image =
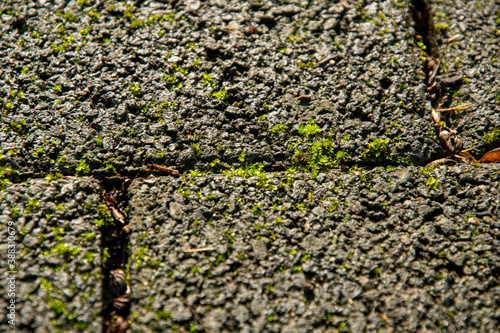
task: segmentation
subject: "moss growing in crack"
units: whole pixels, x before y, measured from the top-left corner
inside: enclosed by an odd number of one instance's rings
[[[165,320],[170,318],[171,316],[171,311],[165,311],[161,310],[155,313],[155,318],[156,316],[157,320]]]
[[[268,189],[272,191],[276,190],[276,186],[272,185],[267,174],[263,169],[263,163],[257,163],[255,164],[247,164],[243,167],[238,168],[236,169],[232,168],[228,171],[223,172],[229,177],[236,176],[245,178],[256,177],[260,177],[255,187],[260,188]],[[245,161],[246,157],[245,153],[243,151],[238,160],[242,163]]]
[[[394,154],[390,152],[390,148],[391,140],[387,138],[385,139],[376,138],[368,144],[367,149],[361,153],[361,157],[366,160],[371,159],[378,161],[392,161],[393,156]]]
[[[45,177],[44,176],[44,180],[51,181],[58,180],[56,179],[61,179],[63,177],[62,174],[58,173],[54,173],[53,175],[52,173],[50,174]]]
[[[100,218],[95,220],[96,225],[101,226],[107,226],[112,225],[113,221],[113,218],[110,213],[108,208],[104,205],[103,204],[99,204],[97,208],[98,212],[98,214]]]
[[[94,139],[95,141],[97,146],[99,147],[103,147],[103,139],[99,137],[95,137]]]
[[[314,176],[319,171],[338,167],[338,162],[332,157],[334,156],[333,149],[333,142],[330,140],[320,140],[308,143],[308,147],[306,152],[296,149],[292,158],[293,165],[291,171],[297,170],[307,172],[311,172]]]
[[[261,212],[261,208],[260,204],[256,204],[251,210],[252,213],[256,215],[261,214],[262,210]]]

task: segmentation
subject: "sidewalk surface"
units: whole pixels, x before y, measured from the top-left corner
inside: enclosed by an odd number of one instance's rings
[[[409,1],[126,1],[58,1],[13,1],[0,3],[0,173],[0,273],[8,272],[8,225],[16,228],[16,330],[2,313],[1,330],[26,332],[101,332],[108,326],[106,312],[112,307],[107,283],[109,271],[118,267],[116,235],[129,242],[127,265],[123,265],[131,290],[129,332],[422,332],[495,332],[500,330],[500,250],[500,167],[496,164],[424,165],[447,155],[440,146],[431,114],[432,91],[426,71],[427,36],[420,36]],[[439,77],[456,72],[463,78],[450,87],[443,109],[471,102],[471,108],[441,114],[475,159],[500,145],[500,1],[430,1],[435,60],[440,63]],[[116,204],[128,222],[127,232],[109,232],[114,225],[122,227],[103,201],[121,190],[127,197]],[[151,163],[172,168],[184,176],[148,177]],[[127,191],[115,184],[127,178],[132,181]],[[9,305],[8,284],[1,297]]]

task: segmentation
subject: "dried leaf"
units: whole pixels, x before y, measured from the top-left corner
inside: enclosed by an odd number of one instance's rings
[[[500,148],[496,148],[486,153],[478,162],[481,163],[487,163],[500,162]]]
[[[110,211],[111,209],[112,214],[116,220],[123,224],[125,224],[125,217],[123,213],[113,206],[109,206]]]
[[[432,108],[431,115],[436,124],[439,124],[440,122],[440,117],[437,111],[433,109]]]
[[[431,162],[426,165],[436,165],[434,164],[442,165],[450,163],[456,164],[457,162],[454,160],[446,158],[442,158]]]
[[[130,296],[129,294],[125,294],[123,295],[122,295],[113,299],[113,304],[117,309],[121,309],[125,307],[129,304],[130,300]]]
[[[126,277],[125,272],[121,269],[115,269],[117,270],[112,270],[110,273],[110,279],[108,288],[112,293],[116,295],[120,295],[126,292],[127,288]]]
[[[111,206],[115,205],[117,203],[116,199],[112,198],[114,197],[104,196],[104,198],[107,204]]]
[[[459,154],[460,157],[465,158],[467,162],[472,163],[477,163],[477,160],[473,157],[466,151],[461,151]]]

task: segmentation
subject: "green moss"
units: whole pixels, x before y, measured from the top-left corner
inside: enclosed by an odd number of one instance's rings
[[[307,137],[311,137],[315,135],[319,132],[319,127],[315,124],[314,120],[311,119],[308,123],[309,124],[302,125],[299,127],[298,132],[300,136]]]
[[[80,253],[80,249],[75,247],[72,247],[65,243],[60,243],[51,249],[51,253],[56,254],[62,256],[66,259],[71,261],[74,257]]]
[[[260,214],[261,212],[261,208],[260,204],[256,204],[251,210],[252,213],[256,215]]]
[[[57,13],[56,11],[56,15],[61,17],[67,21],[74,22],[78,22],[79,20],[79,18],[68,12],[62,12],[58,11]]]
[[[440,181],[431,177],[427,180],[426,185],[430,190],[435,190],[439,187],[440,183]]]
[[[96,225],[101,226],[108,226],[113,224],[113,218],[109,210],[105,205],[101,204],[99,204],[97,208],[100,219],[96,219],[95,221]]]
[[[296,205],[296,209],[300,211],[304,211],[305,210],[305,206],[304,203],[299,203]]]
[[[136,252],[133,257],[133,261],[135,262],[134,268],[136,271],[143,267],[143,265],[146,261],[146,264],[150,259],[150,258],[147,254],[148,251],[149,253],[149,246],[147,245],[143,245],[145,246],[140,246],[138,250]]]
[[[165,320],[170,318],[171,316],[171,311],[159,311],[155,313],[155,318],[156,316],[157,320]]]
[[[183,69],[183,68],[179,66],[174,63],[172,66],[175,72],[179,72],[183,74],[183,75],[187,75],[189,73],[187,69]]]
[[[392,161],[392,157],[394,154],[390,152],[389,146],[391,142],[388,138],[384,139],[376,138],[368,144],[367,149],[361,153],[361,157],[366,160],[367,159],[374,159],[380,161]]]
[[[16,206],[12,208],[11,215],[10,213],[11,218],[15,219],[19,217],[19,211],[20,211],[19,207]]]
[[[13,120],[11,120],[10,125],[11,130],[21,135],[26,133],[26,121],[24,120],[19,121],[19,123],[18,123]]]
[[[270,131],[273,136],[279,134],[280,132],[285,133],[289,132],[288,131],[286,126],[282,124],[280,124],[273,126],[270,130]]]
[[[75,328],[80,331],[84,331],[88,330],[89,326],[89,324],[85,322],[80,322],[75,324]]]
[[[51,181],[55,180],[60,179],[64,176],[61,175],[63,174],[57,173],[53,174],[48,174],[45,178],[44,176],[44,180]],[[64,207],[63,208],[64,210]]]
[[[441,22],[436,24],[435,25],[435,32],[438,34],[444,34],[449,31],[450,28],[449,27],[447,23]]]
[[[341,162],[345,162],[351,159],[351,156],[347,153],[343,151],[339,151],[336,156],[339,161]]]
[[[205,195],[205,200],[210,201],[214,201],[218,198],[213,194],[211,194],[206,196]]]
[[[94,139],[96,143],[96,144],[98,147],[102,147],[103,145],[103,139],[99,137],[95,137]]]
[[[223,89],[219,91],[215,90],[212,92],[211,96],[216,99],[225,99],[227,94],[227,91]]]
[[[138,84],[136,85],[131,84],[128,88],[129,88],[130,92],[135,96],[140,96],[141,94],[141,90],[139,85]]]
[[[295,43],[299,44],[304,42],[304,40],[300,37],[298,36],[298,32],[297,34],[288,36],[286,41],[289,43]]]
[[[175,89],[180,89],[182,88],[182,84],[176,76],[164,76],[160,79],[163,81],[166,81],[167,88],[171,91]]]
[[[317,63],[312,61],[308,61],[307,63],[303,63],[299,62],[298,65],[299,68],[304,70],[309,69],[313,69],[318,67],[318,65]]]
[[[333,142],[330,140],[320,140],[308,143],[308,147],[306,152],[296,149],[292,158],[292,166],[291,171],[297,170],[305,172],[312,172],[313,176],[316,175],[319,170],[324,170],[338,167],[338,162],[333,158],[334,154],[333,149]]]
[[[67,309],[63,301],[59,299],[54,299],[53,297],[49,296],[48,297],[47,302],[49,306],[52,310],[56,312],[56,314],[61,315],[67,313]]]
[[[90,172],[90,168],[86,162],[86,161],[82,159],[78,164],[76,167],[76,175],[78,176],[82,176],[89,173]]]
[[[335,199],[329,207],[329,212],[332,213],[338,208],[339,204],[340,203],[336,200]]]
[[[60,227],[59,228],[55,227],[53,227],[52,230],[54,234],[55,238],[53,239],[56,241],[60,241],[62,238],[63,232],[64,234],[64,229]]]
[[[489,144],[500,141],[500,128],[493,128],[486,132],[482,137],[485,142]]]
[[[90,253],[88,252],[83,255],[83,260],[91,264],[95,263],[94,262],[94,253]]]
[[[197,155],[201,156],[203,153],[199,145],[193,143],[191,146],[191,148],[194,154]]]

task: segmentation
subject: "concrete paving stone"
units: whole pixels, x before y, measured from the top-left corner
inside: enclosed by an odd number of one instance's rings
[[[99,332],[102,328],[102,320],[99,316],[102,302],[102,281],[101,264],[102,258],[100,246],[101,238],[99,227],[96,223],[101,218],[98,213],[100,202],[99,188],[96,181],[86,178],[48,181],[44,180],[32,180],[22,183],[7,185],[5,191],[0,193],[0,219],[1,223],[0,266],[2,276],[11,270],[15,271],[15,298],[16,303],[15,326],[10,326],[6,318],[5,307],[2,305],[2,320],[0,324],[0,331],[7,332]],[[15,230],[15,267],[9,268],[8,256],[9,244],[8,236],[11,230]],[[4,305],[9,304],[10,299],[5,282],[1,297]]]
[[[130,187],[130,257],[132,332],[172,332],[185,330],[204,331],[192,312],[197,314],[209,332],[278,332],[385,331],[388,324],[395,331],[498,332],[499,263],[500,201],[500,168],[494,165],[478,168],[463,165],[420,168],[376,168],[370,171],[361,171],[320,173],[316,179],[304,174],[276,174],[245,179],[237,176],[207,175],[181,179],[157,178],[136,180]],[[184,253],[185,249],[212,248],[199,253]]]
[[[0,167],[2,223],[16,222],[20,253],[21,329],[27,331],[101,331],[101,247],[96,221],[103,223],[96,181],[85,179],[7,183],[52,174],[76,175],[131,174],[154,162],[191,174],[187,179],[135,179],[131,188],[131,237],[132,331],[162,331],[203,330],[193,314],[198,314],[210,332],[268,332],[386,331],[389,324],[396,331],[499,331],[498,261],[498,166],[411,168],[443,156],[437,141],[426,89],[422,44],[418,44],[408,0],[315,1],[118,1],[110,0],[28,1],[14,0],[0,3]],[[499,1],[469,1],[447,0],[430,2],[444,74],[455,70],[465,76],[450,94],[449,105],[474,102],[474,108],[450,114],[449,124],[475,156],[500,144],[499,45]],[[210,252],[182,253],[185,248],[215,247]],[[220,175],[199,175],[208,169]],[[350,172],[323,170],[340,167]],[[355,165],[376,169],[364,172]],[[293,173],[267,174],[286,169]]]
[[[245,152],[248,160],[270,166],[281,162],[291,166],[296,148],[308,154],[309,146],[302,142],[299,127],[314,119],[320,130],[315,139],[328,142],[324,149],[332,165],[344,162],[370,164],[421,164],[437,153],[429,107],[426,101],[423,67],[415,44],[410,11],[403,1],[366,1],[346,7],[339,1],[291,2],[287,3],[234,1],[146,2],[142,3],[106,1],[73,1],[60,3],[11,1],[0,5],[0,28],[3,32],[0,47],[0,93],[2,100],[1,154],[5,156],[7,165],[23,173],[60,172],[64,174],[114,173],[122,169],[133,170],[151,163],[173,166],[183,171],[196,168],[207,170],[215,160],[232,165],[240,165],[238,158]],[[382,153],[373,150],[382,146]]]

